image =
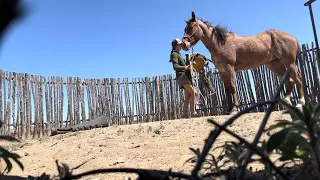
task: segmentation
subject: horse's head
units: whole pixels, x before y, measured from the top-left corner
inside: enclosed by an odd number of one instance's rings
[[[188,20],[185,20],[186,24],[187,24],[184,30],[184,35],[182,41],[183,42],[182,47],[183,50],[187,51],[198,42],[201,38],[203,34],[203,31],[200,26],[196,17],[195,13],[192,10],[192,18]]]

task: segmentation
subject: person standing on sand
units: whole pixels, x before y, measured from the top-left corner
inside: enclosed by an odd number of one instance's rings
[[[172,40],[171,46],[172,44],[172,49],[170,55],[170,61],[168,62],[171,62],[176,73],[176,80],[178,84],[180,89],[184,89],[185,91],[183,111],[183,118],[189,118],[189,103],[190,105],[191,117],[199,117],[199,116],[196,111],[195,104],[196,104],[195,100],[196,96],[196,90],[194,86],[193,85],[190,70],[191,70],[191,66],[190,65],[186,65],[186,63],[183,57],[181,56],[180,51],[182,47],[182,42],[180,39],[176,38]]]

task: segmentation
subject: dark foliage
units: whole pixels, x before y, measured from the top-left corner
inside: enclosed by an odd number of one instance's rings
[[[26,7],[21,4],[22,1],[20,0],[0,0],[0,41],[3,37],[3,35],[5,31],[9,28],[9,26],[13,24],[13,22],[23,18],[26,14]]]

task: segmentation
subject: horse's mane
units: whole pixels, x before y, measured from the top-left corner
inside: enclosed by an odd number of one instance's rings
[[[209,22],[201,19],[199,17],[199,21],[200,20],[209,27],[212,27],[214,32],[214,34],[218,43],[223,43],[226,39],[228,35],[228,33],[234,34],[232,33],[234,32],[228,31],[228,29],[226,27],[219,24],[218,24],[215,26],[211,25],[213,24]]]

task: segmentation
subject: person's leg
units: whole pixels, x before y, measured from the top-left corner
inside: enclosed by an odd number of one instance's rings
[[[183,118],[185,118],[189,116],[189,105],[190,97],[191,97],[189,93],[186,91],[184,91],[184,99],[183,114]]]
[[[183,86],[185,90],[189,95],[190,97],[189,96],[190,102],[190,110],[192,114],[193,114],[197,113],[195,111],[195,91],[194,87],[190,84],[184,84]]]
[[[181,87],[183,87],[185,93],[188,97],[185,96],[184,107],[184,108],[190,104],[191,117],[192,115],[193,117],[197,116],[195,103],[196,94],[196,90],[188,76],[186,74],[178,78],[177,79],[178,85]],[[184,114],[188,113],[186,112],[188,111],[184,111]]]

